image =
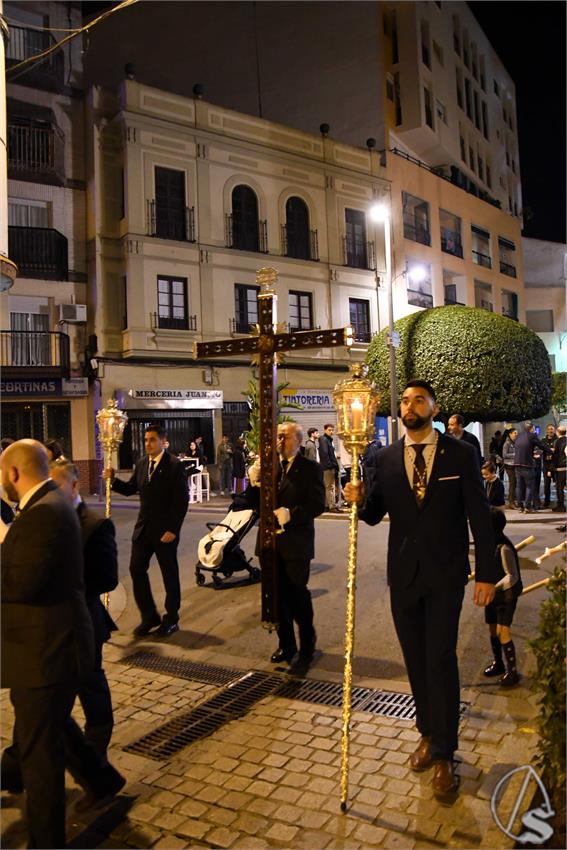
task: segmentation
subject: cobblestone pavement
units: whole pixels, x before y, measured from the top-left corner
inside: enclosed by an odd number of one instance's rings
[[[497,781],[512,768],[529,762],[536,741],[533,725],[535,702],[522,687],[509,694],[463,691],[463,699],[471,701],[462,723],[460,750],[461,794],[451,807],[436,802],[430,787],[431,772],[416,775],[408,768],[408,755],[415,747],[418,736],[411,721],[380,717],[361,711],[353,713],[349,784],[349,809],[343,816],[339,808],[341,709],[269,695],[251,706],[244,716],[229,722],[166,760],[156,761],[121,749],[170,719],[204,701],[222,688],[129,666],[121,661],[131,649],[109,644],[106,654],[106,667],[114,699],[116,724],[110,758],[129,780],[122,794],[104,809],[77,817],[72,804],[82,792],[68,780],[68,841],[73,847],[144,848],[216,847],[221,848],[349,848],[510,847],[514,844],[497,827],[491,815],[490,798]],[[26,847],[21,798],[3,794],[3,848]],[[3,735],[9,734],[11,717],[7,693],[2,691]],[[146,641],[143,648],[168,654],[168,648]]]

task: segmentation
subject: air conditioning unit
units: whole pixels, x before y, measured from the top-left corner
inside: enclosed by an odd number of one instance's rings
[[[59,304],[59,322],[76,323],[85,323],[87,320],[87,306],[83,304]]]

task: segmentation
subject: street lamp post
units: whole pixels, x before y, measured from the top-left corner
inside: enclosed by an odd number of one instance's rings
[[[395,442],[398,438],[398,407],[396,365],[396,355],[394,341],[394,332],[393,278],[392,265],[392,239],[391,220],[389,210],[385,204],[377,204],[371,208],[370,213],[373,220],[384,224],[385,257],[387,289],[388,315],[388,339],[390,374],[390,407],[391,429],[391,443]]]

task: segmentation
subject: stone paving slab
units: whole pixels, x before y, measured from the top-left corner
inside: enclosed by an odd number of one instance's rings
[[[68,780],[68,834],[73,847],[144,848],[212,847],[217,848],[353,848],[508,848],[514,844],[495,826],[490,809],[490,797],[497,782],[512,767],[529,763],[536,741],[533,720],[537,711],[534,699],[525,692],[521,696],[468,692],[471,708],[462,721],[461,792],[453,806],[443,806],[434,798],[430,785],[431,773],[413,774],[406,763],[418,737],[412,722],[357,712],[352,717],[348,813],[340,814],[339,799],[341,709],[270,696],[257,701],[245,714],[162,762],[124,751],[123,747],[205,700],[221,688],[120,664],[124,650],[112,645],[107,650],[106,667],[115,706],[116,723],[110,759],[127,777],[128,785],[106,812],[76,817],[72,804],[81,791]],[[9,849],[27,846],[21,798],[3,794],[2,846]],[[6,691],[1,692],[3,746],[10,738],[12,713]]]

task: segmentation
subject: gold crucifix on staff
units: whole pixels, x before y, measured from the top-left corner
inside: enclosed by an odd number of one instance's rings
[[[277,324],[277,297],[274,287],[279,273],[273,268],[262,268],[257,271],[256,280],[260,287],[258,295],[258,323],[254,334],[246,338],[196,343],[194,353],[195,359],[201,359],[244,354],[254,354],[258,359],[259,367],[261,491],[260,498],[260,551],[262,607],[262,624],[269,629],[277,628],[279,620],[279,602],[277,594],[275,541],[277,532],[275,515],[277,488],[277,460],[276,443],[277,417],[276,413],[277,355],[288,351],[352,345],[352,329],[348,327],[335,329],[286,332]]]

